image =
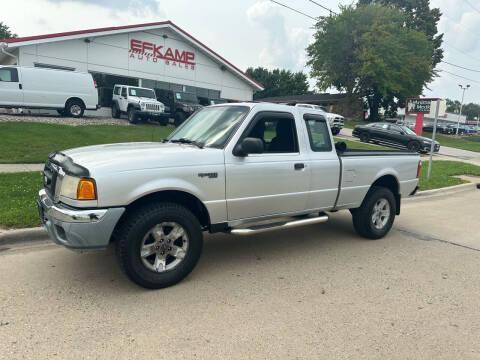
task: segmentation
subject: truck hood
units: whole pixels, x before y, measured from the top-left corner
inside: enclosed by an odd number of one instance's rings
[[[82,166],[88,169],[92,178],[100,174],[149,169],[171,167],[177,167],[220,164],[224,162],[223,149],[205,148],[201,149],[193,145],[174,143],[142,142],[134,142],[130,143],[121,143],[90,146],[71,149],[61,152],[71,158],[74,163]]]

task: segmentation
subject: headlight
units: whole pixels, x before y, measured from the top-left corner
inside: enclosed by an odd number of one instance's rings
[[[93,179],[79,178],[68,175],[65,175],[62,180],[60,192],[60,195],[71,199],[78,200],[97,200],[96,184]]]
[[[140,105],[141,109],[145,109],[146,105],[145,103],[140,103]]]

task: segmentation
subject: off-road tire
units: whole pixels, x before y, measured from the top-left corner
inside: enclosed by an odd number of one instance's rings
[[[338,128],[332,128],[331,131],[332,131],[332,135],[334,135],[334,136],[339,134],[340,133],[340,129]]]
[[[112,105],[111,111],[113,119],[114,118],[118,118],[116,119],[120,118],[121,115],[120,110],[118,106],[119,105],[115,103],[113,104]]]
[[[182,112],[176,112],[174,118],[175,121],[174,122],[175,127],[177,127],[181,125],[185,120],[186,119],[186,115]]]
[[[138,119],[138,117],[136,113],[136,111],[133,107],[129,107],[131,108],[128,108],[127,115],[128,121],[132,124],[133,124],[137,123]]]
[[[115,231],[115,241],[117,258],[121,268],[132,281],[143,287],[151,289],[159,289],[174,285],[186,277],[193,269],[197,263],[202,251],[203,243],[203,236],[200,223],[193,213],[185,207],[174,203],[165,202],[163,203],[155,203],[149,204],[128,214]],[[160,272],[155,272],[147,268],[142,262],[140,254],[140,247],[145,234],[157,224],[164,222],[175,222],[182,226],[187,234],[189,243],[188,249],[182,262],[172,269],[168,271]]]
[[[352,215],[353,225],[356,232],[361,236],[370,239],[379,239],[385,236],[390,230],[393,224],[396,212],[396,202],[393,194],[389,189],[382,187],[372,186],[368,192],[360,207],[355,209],[351,209],[350,211]],[[374,225],[372,218],[375,205],[379,199],[386,199],[389,204],[390,215],[387,222],[382,229],[377,229]]]

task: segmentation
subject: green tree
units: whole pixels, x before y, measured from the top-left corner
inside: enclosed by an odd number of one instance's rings
[[[480,116],[480,104],[470,103],[468,104],[464,104],[463,108],[462,109],[462,115],[465,115],[468,121],[469,120],[474,120],[479,116]]]
[[[315,26],[314,42],[307,47],[308,64],[311,68],[311,76],[317,80],[317,86],[322,90],[333,87],[346,92],[352,97],[364,97],[370,110],[370,120],[378,120],[380,106],[395,111],[398,104],[404,103],[406,97],[420,96],[424,85],[430,82],[434,76],[432,59],[433,45],[424,32],[406,27],[406,15],[399,10],[389,7],[373,4],[374,5],[350,6],[342,7],[339,15],[321,18]]]
[[[447,98],[446,101],[446,112],[451,113],[458,113],[460,109],[460,101],[456,100],[452,100]]]
[[[249,68],[245,71],[249,76],[262,83],[265,88],[264,90],[254,94],[254,99],[258,99],[275,96],[298,95],[310,93],[308,87],[307,76],[301,72],[291,72],[290,70],[278,69],[270,70],[260,67],[255,68]]]
[[[5,39],[16,38],[17,36],[17,34],[13,33],[9,28],[8,26],[1,22],[0,23],[0,41],[1,39]]]

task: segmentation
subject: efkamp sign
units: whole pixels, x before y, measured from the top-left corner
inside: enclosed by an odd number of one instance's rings
[[[144,61],[156,63],[159,61],[164,61],[166,65],[170,65],[193,70],[195,69],[195,54],[192,52],[169,48],[164,48],[164,46],[131,38],[129,53],[130,53],[129,57]]]

